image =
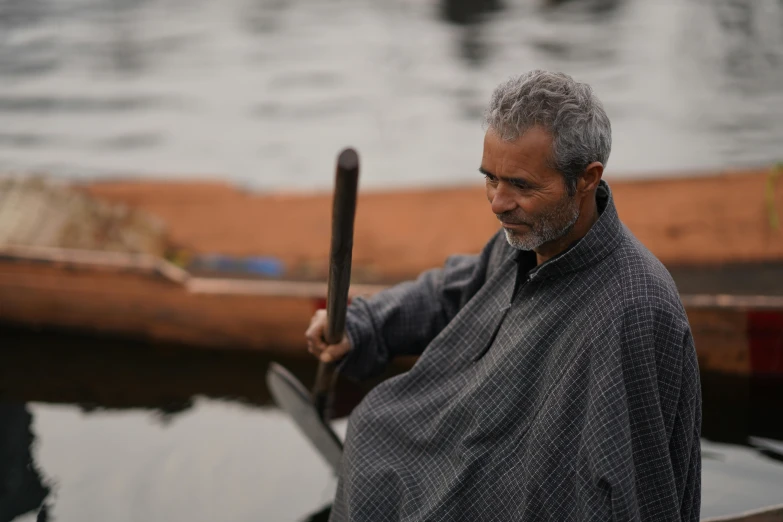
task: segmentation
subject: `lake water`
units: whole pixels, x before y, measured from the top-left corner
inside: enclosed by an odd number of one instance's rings
[[[269,360],[258,353],[192,351],[80,336],[28,331],[5,326],[0,329],[0,483],[0,521],[32,522],[43,505],[47,520],[72,521],[302,521],[329,503],[337,483],[329,469],[286,415],[273,407],[263,380]],[[779,380],[749,380],[718,375],[703,375],[704,400],[703,453],[703,515],[708,516],[733,513],[783,502],[783,383]],[[368,388],[343,382],[337,392],[338,411],[347,412]],[[307,385],[312,382],[315,366],[298,361],[284,361]],[[343,434],[347,424],[343,416],[334,423],[338,433]]]
[[[480,115],[494,86],[509,76],[534,68],[561,70],[593,85],[613,121],[614,146],[607,177],[663,174],[716,167],[766,165],[783,158],[783,4],[778,0],[328,0],[1,0],[0,5],[0,171],[42,171],[75,178],[114,177],[220,178],[260,190],[306,190],[330,187],[336,153],[345,145],[357,146],[363,161],[362,187],[378,188],[480,182],[476,171],[481,151]]]

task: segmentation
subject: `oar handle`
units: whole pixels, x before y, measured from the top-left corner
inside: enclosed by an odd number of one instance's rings
[[[346,314],[350,281],[354,225],[359,173],[359,158],[354,148],[346,148],[338,155],[332,213],[332,227],[327,290],[327,323],[324,337],[327,345],[338,344],[344,336]],[[335,378],[336,363],[319,363],[315,386],[313,392],[314,404],[322,419],[326,419],[329,407],[328,401]]]

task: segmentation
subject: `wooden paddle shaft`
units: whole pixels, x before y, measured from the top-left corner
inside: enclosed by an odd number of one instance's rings
[[[335,181],[335,190],[333,198],[331,239],[327,293],[327,322],[324,338],[328,345],[336,344],[343,340],[350,282],[354,225],[359,173],[359,159],[355,150],[347,147],[338,156]],[[326,413],[329,392],[335,377],[335,363],[325,363],[320,361],[313,395],[316,408],[323,418]]]

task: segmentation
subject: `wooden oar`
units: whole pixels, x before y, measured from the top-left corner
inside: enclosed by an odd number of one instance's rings
[[[339,343],[344,335],[351,267],[354,223],[359,171],[358,155],[351,147],[340,152],[337,163],[332,215],[332,229],[327,290],[327,322],[324,338],[328,346]],[[331,405],[332,389],[336,378],[335,363],[319,363],[316,382],[311,396],[297,379],[280,365],[271,364],[267,374],[267,384],[278,405],[287,412],[328,463],[337,471],[342,451],[342,444],[328,423]]]

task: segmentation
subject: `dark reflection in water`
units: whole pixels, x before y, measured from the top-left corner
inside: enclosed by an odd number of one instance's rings
[[[478,66],[485,60],[489,51],[486,41],[482,34],[482,30],[486,30],[482,25],[491,13],[497,12],[503,9],[502,0],[442,0],[441,7],[441,17],[446,21],[461,26],[460,51],[460,55],[469,66]]]
[[[23,328],[0,324],[0,337],[3,347],[0,351],[0,392],[5,400],[74,404],[83,410],[143,408],[156,411],[163,416],[179,413],[191,407],[194,396],[233,401],[256,407],[269,407],[273,404],[263,379],[271,359],[264,354],[233,350],[219,351],[197,350],[171,345],[151,345],[129,340],[46,330],[33,332]],[[340,379],[336,392],[335,416],[346,416],[368,390],[380,380],[405,369],[409,363],[402,361],[379,379],[361,383]],[[286,366],[304,383],[313,385],[317,365],[307,357],[274,357],[275,361]]]
[[[31,430],[32,417],[24,403],[16,403],[0,402],[0,521],[10,521],[20,515],[33,511],[40,511],[38,519],[46,520],[46,510],[44,502],[50,491],[49,487],[44,484],[31,453],[34,442],[34,436]]]
[[[291,505],[300,519],[318,512],[318,505],[328,501],[329,493],[321,493],[328,479],[318,459],[285,417],[275,411],[263,379],[270,359],[258,353],[235,351],[204,351],[48,331],[31,331],[5,325],[0,330],[0,522],[31,511],[43,521],[52,510],[87,520],[98,512],[114,521],[124,509],[134,506],[127,519],[171,519],[167,513],[178,512],[176,520],[210,520],[206,506],[220,503],[229,494],[219,488],[228,480],[237,482],[231,489],[246,498],[244,506],[227,507],[220,520],[291,520]],[[702,374],[704,405],[705,512],[712,515],[774,503],[774,478],[783,479],[783,436],[783,381],[779,378],[744,378],[728,375]],[[376,381],[360,384],[340,380],[337,391],[336,414],[344,418],[368,390],[381,379],[406,370],[413,361],[405,359]],[[309,386],[313,381],[316,367],[308,358],[289,358],[280,361]],[[117,483],[123,492],[111,500],[92,497],[110,494],[94,483]],[[179,491],[206,488],[208,498],[181,497]],[[78,499],[90,498],[97,511],[71,506]],[[721,504],[725,488],[733,488],[733,498]],[[280,488],[262,498],[250,492]],[[147,411],[148,421],[141,420],[138,413]],[[269,469],[249,471],[266,463]],[[106,465],[105,459],[116,459],[116,464]],[[291,453],[281,461],[278,453]],[[319,512],[322,520],[329,510]]]
[[[541,3],[548,8],[554,10],[565,6],[579,9],[580,11],[594,15],[604,15],[613,11],[620,7],[624,2],[624,0],[545,0]]]
[[[702,373],[703,413],[702,437],[711,441],[753,447],[750,437],[761,437],[783,441],[783,379],[779,376],[757,376],[750,378],[733,375],[713,373]]]

